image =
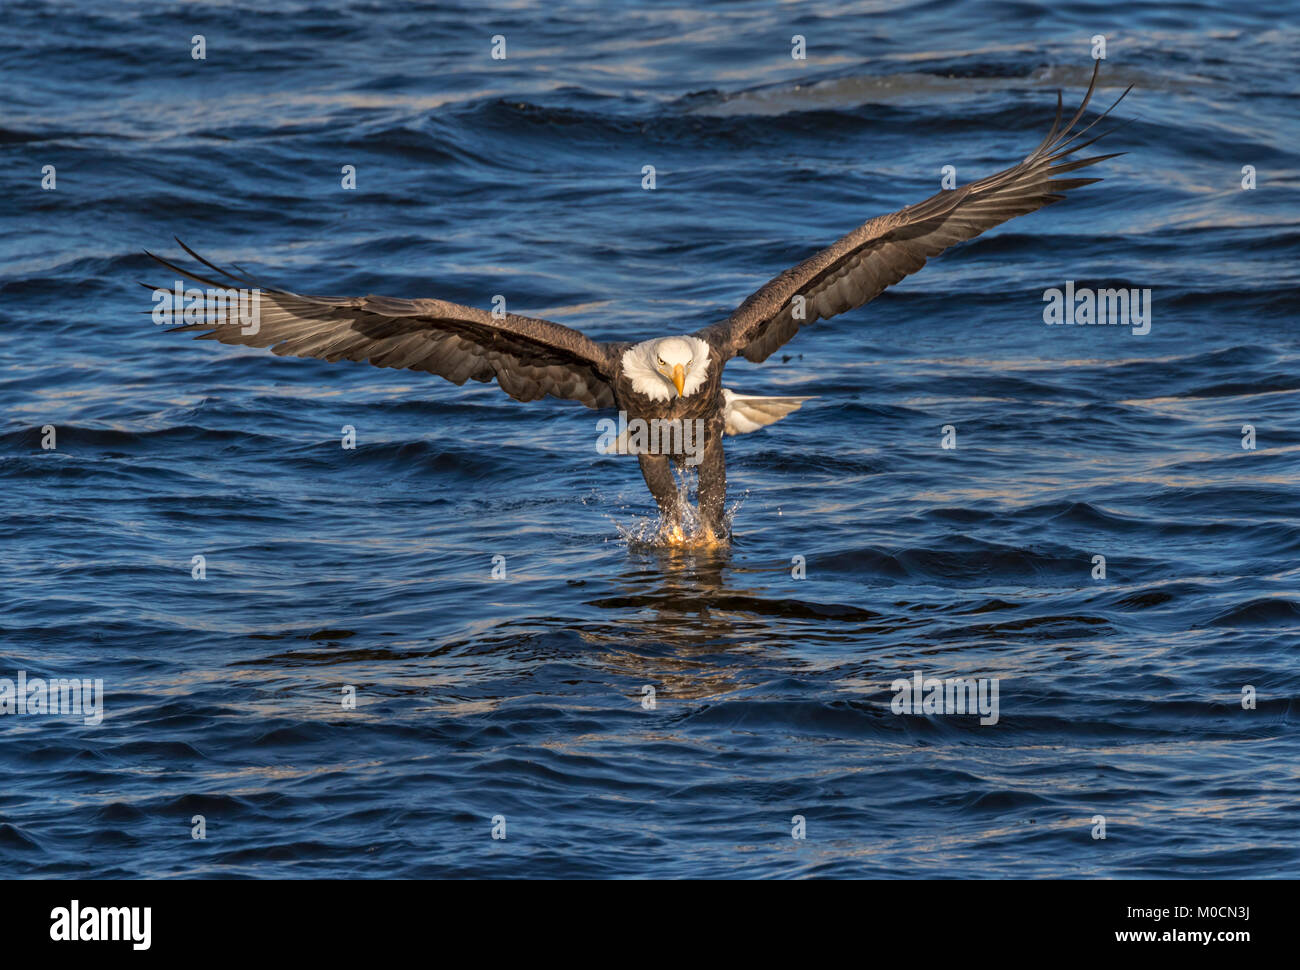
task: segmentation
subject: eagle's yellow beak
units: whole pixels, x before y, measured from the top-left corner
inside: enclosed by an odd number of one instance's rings
[[[679,364],[675,364],[673,368],[672,379],[680,398],[683,394],[685,375],[683,365]]]

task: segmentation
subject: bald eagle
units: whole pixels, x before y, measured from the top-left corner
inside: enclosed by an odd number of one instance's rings
[[[368,362],[375,366],[431,372],[462,386],[468,380],[497,383],[508,395],[525,402],[548,396],[573,400],[595,409],[617,409],[625,426],[605,450],[637,455],[643,476],[659,507],[664,534],[681,538],[683,513],[673,468],[697,466],[698,521],[705,537],[726,541],[724,435],[754,432],[797,410],[808,398],[745,396],[722,386],[722,369],[736,356],[761,363],[808,324],[862,306],[948,248],[1063,198],[1063,193],[1101,179],[1060,176],[1123,153],[1069,158],[1101,137],[1079,140],[1123,99],[1128,89],[1094,121],[1075,132],[1097,84],[1097,67],[1079,109],[1064,127],[1060,94],[1054,123],[1044,140],[1021,162],[997,173],[869,221],[761,287],[724,320],[688,335],[665,336],[637,342],[596,342],[574,329],[542,319],[479,309],[435,299],[309,296],[258,284],[242,274],[221,269],[176,240],[205,270],[189,270],[147,253],[167,268],[228,294],[249,286],[259,295],[257,326],[232,326],[223,311],[174,329],[225,343],[269,348],[278,355]]]

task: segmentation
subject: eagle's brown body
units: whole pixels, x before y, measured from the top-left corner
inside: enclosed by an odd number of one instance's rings
[[[689,396],[678,396],[665,401],[652,401],[636,391],[630,378],[625,374],[619,353],[612,383],[617,407],[631,419],[647,421],[699,421],[703,436],[703,457],[696,466],[699,515],[701,527],[718,538],[726,533],[725,509],[726,473],[723,440],[725,428],[722,374],[725,361],[716,351],[711,351],[707,377],[703,386]],[[681,454],[660,455],[642,454],[637,456],[646,484],[655,499],[668,530],[679,527],[681,516],[680,498],[675,472],[686,467],[686,457]]]

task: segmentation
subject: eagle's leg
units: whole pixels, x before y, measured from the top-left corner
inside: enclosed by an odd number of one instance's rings
[[[705,437],[703,455],[698,470],[698,497],[701,526],[715,539],[725,539],[727,535],[725,519],[726,475],[722,427],[711,427]]]
[[[643,453],[638,456],[643,477],[659,508],[665,529],[669,531],[680,528],[681,514],[677,484],[672,469],[669,456]]]

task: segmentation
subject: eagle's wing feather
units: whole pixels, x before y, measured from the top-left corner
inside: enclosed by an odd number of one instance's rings
[[[226,315],[218,305],[209,306],[203,321],[176,327],[175,331],[199,331],[198,338],[270,349],[278,355],[368,362],[376,366],[428,371],[456,383],[497,381],[508,395],[525,402],[548,395],[575,400],[595,409],[614,406],[612,345],[599,344],[578,331],[547,320],[512,314],[496,317],[489,311],[435,299],[403,299],[381,296],[346,297],[308,296],[259,285],[245,276],[221,269],[180,243],[187,253],[218,275],[215,280],[150,254],[157,262],[193,280],[220,289],[239,287],[259,289],[257,327],[241,327],[230,313],[231,322],[217,322]]]
[[[900,280],[922,268],[930,258],[997,225],[1061,199],[1068,190],[1101,180],[1096,178],[1053,178],[1123,153],[1066,160],[1073,153],[1095,142],[1102,135],[1071,145],[1122,101],[1128,90],[1092,123],[1071,135],[1091,98],[1097,82],[1097,65],[1079,110],[1063,128],[1059,93],[1056,121],[1038,148],[1017,165],[957,189],[943,191],[919,203],[869,221],[820,252],[779,275],[746,299],[727,319],[697,332],[727,360],[737,354],[761,363],[805,325],[863,305]],[[803,297],[801,318],[795,297]]]

